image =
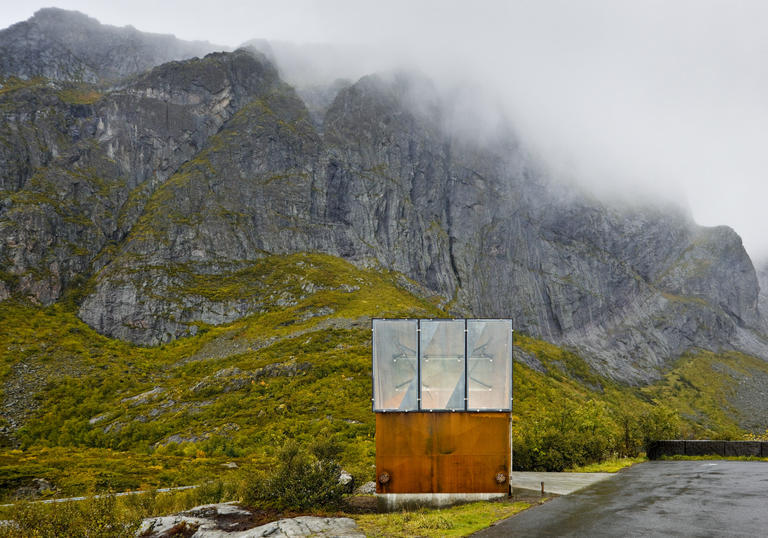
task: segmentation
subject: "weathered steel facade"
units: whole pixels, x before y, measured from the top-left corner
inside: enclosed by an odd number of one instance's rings
[[[376,451],[377,493],[506,493],[511,462],[510,429],[510,413],[459,413],[443,412],[439,413],[376,413]]]

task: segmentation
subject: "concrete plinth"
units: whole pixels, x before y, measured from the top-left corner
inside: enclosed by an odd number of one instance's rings
[[[390,494],[376,494],[379,512],[392,511],[404,508],[433,507],[445,507],[462,503],[493,500],[507,497],[507,493],[392,493]]]

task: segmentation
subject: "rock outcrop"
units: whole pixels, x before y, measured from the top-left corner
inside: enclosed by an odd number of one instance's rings
[[[250,538],[265,537],[276,538],[299,537],[349,537],[362,538],[366,535],[361,531],[353,519],[342,517],[331,518],[308,516],[302,516],[294,518],[287,518],[261,525],[254,525],[250,522],[255,518],[252,513],[231,503],[223,503],[199,506],[178,514],[145,519],[137,532],[137,536],[156,537],[177,535],[190,536],[198,538]]]

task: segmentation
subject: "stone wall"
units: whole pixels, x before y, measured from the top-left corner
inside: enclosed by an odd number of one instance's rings
[[[648,458],[654,460],[666,456],[682,455],[687,456],[715,456],[726,457],[741,456],[768,457],[768,441],[728,441],[706,440],[663,440],[653,442],[648,451]]]

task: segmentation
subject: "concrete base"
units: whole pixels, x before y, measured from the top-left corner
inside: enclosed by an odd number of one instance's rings
[[[380,512],[392,511],[404,508],[435,507],[445,507],[457,504],[471,502],[500,499],[508,497],[506,493],[425,493],[421,494],[415,493],[392,493],[388,494],[376,494],[378,508]]]

